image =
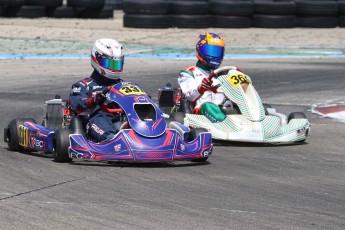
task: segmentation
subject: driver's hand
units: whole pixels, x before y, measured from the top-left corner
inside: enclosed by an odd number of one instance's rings
[[[217,92],[217,88],[216,86],[212,86],[212,82],[209,78],[205,77],[207,78],[203,78],[202,82],[198,87],[198,91],[200,94],[204,94],[207,91],[213,91],[211,92],[215,93]]]
[[[106,96],[102,93],[96,93],[96,95],[92,96],[88,102],[88,104],[87,102],[89,108],[92,108],[96,106],[97,105],[102,105],[106,99]]]

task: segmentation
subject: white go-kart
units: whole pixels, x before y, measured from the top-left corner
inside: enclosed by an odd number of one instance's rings
[[[222,122],[213,122],[203,115],[193,114],[189,104],[187,100],[179,97],[179,89],[173,89],[168,85],[158,90],[158,104],[170,119],[184,124],[189,127],[205,129],[212,133],[212,138],[222,140],[243,142],[266,143],[283,143],[304,142],[310,132],[310,123],[303,112],[292,112],[287,116],[278,112],[268,104],[263,104],[261,99],[253,85],[250,77],[237,70],[236,67],[228,66],[217,69],[209,76],[210,80],[217,79],[218,85],[217,91],[224,93],[231,103],[226,107],[222,107],[227,116]]]

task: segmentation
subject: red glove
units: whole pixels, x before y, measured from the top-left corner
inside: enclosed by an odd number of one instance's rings
[[[87,100],[87,103],[86,103],[89,108],[92,108],[96,106],[97,105],[102,105],[104,102],[106,98],[104,94],[102,93],[95,93],[97,94],[93,96]]]
[[[212,86],[212,82],[209,78],[205,77],[207,78],[203,78],[202,82],[198,87],[198,92],[201,94],[205,93],[207,91],[213,91],[211,92],[216,93],[217,91],[217,86]]]

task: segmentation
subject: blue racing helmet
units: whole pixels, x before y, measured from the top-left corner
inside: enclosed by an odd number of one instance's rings
[[[199,35],[199,37],[196,46],[196,55],[199,61],[200,61],[205,65],[211,69],[215,69],[219,67],[221,65],[224,55],[224,41],[222,37],[214,33],[205,33],[207,34]]]

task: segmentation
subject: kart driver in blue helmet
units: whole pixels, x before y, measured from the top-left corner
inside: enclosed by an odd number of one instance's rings
[[[224,47],[224,39],[216,33],[207,33],[205,34],[199,35],[196,45],[196,56],[198,60],[195,66],[188,66],[180,72],[178,79],[179,86],[183,95],[192,105],[193,109],[193,113],[203,115],[213,122],[221,122],[226,118],[226,114],[223,111],[220,106],[226,106],[225,103],[232,103],[228,101],[227,102],[224,94],[220,92],[217,92],[217,86],[208,78],[210,74],[220,66],[223,60],[225,48]],[[236,70],[241,71],[240,69],[236,68]]]

